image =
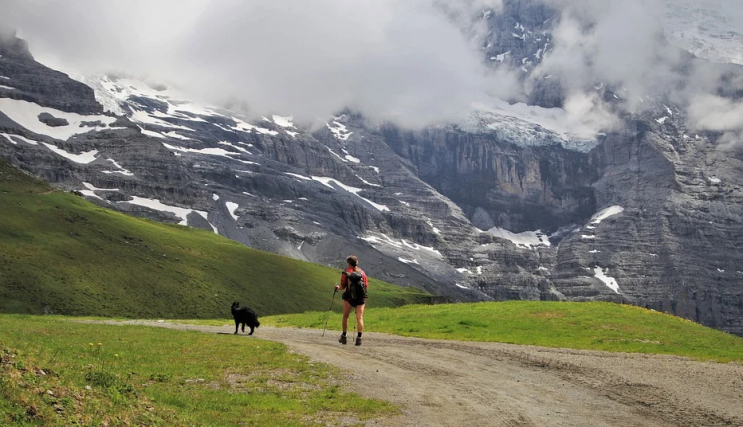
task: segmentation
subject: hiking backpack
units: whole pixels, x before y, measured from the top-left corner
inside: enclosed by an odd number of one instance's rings
[[[347,285],[351,299],[361,301],[367,298],[367,290],[365,285],[364,285],[362,273],[358,271],[354,271],[350,273],[347,273],[347,277],[348,281]]]

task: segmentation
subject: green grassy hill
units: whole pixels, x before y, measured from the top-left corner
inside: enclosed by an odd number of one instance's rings
[[[73,194],[53,190],[43,182],[32,178],[0,159],[0,313],[42,313],[46,306],[55,314],[119,317],[208,318],[228,316],[231,302],[237,300],[264,315],[328,309],[333,285],[340,279],[338,270],[254,250],[207,231],[135,218],[97,206]],[[399,287],[371,279],[370,286],[375,306],[392,306],[428,302],[429,295],[415,289]]]

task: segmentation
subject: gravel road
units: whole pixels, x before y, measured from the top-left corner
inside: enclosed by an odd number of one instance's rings
[[[376,426],[612,426],[743,426],[743,365],[699,362],[677,357],[571,350],[502,344],[420,339],[365,332],[363,346],[339,345],[336,332],[327,332],[323,338],[319,330],[260,327],[254,337],[284,343],[293,351],[318,361],[338,366],[347,373],[346,389],[365,396],[387,400],[403,406],[403,415],[368,422]],[[138,321],[138,324],[215,333],[232,333],[234,326],[210,327]],[[353,361],[359,356],[366,360],[365,365]],[[255,339],[241,336],[234,339]]]

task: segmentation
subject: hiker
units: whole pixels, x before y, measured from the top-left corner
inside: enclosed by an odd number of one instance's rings
[[[347,335],[348,318],[352,308],[355,308],[358,328],[357,336],[355,342],[356,347],[360,345],[364,326],[363,321],[363,317],[365,302],[367,298],[368,280],[366,274],[358,266],[358,260],[356,256],[351,255],[346,258],[347,267],[342,273],[340,284],[335,286],[335,290],[343,290],[342,298],[344,302],[343,316],[342,321],[342,334],[338,341],[345,345],[347,341],[346,333]]]

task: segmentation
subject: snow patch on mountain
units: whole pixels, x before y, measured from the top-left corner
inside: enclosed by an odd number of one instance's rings
[[[199,104],[186,101],[189,97],[185,94],[172,88],[161,85],[150,84],[133,78],[118,78],[106,75],[81,76],[76,78],[91,87],[94,91],[96,100],[103,105],[104,109],[119,115],[125,115],[126,111],[123,107],[128,104],[131,97],[144,97],[160,101],[167,104],[168,108],[167,113],[155,112],[154,115],[158,115],[162,118],[172,117],[184,120],[205,121],[197,116],[220,116],[212,107],[207,107]]]
[[[494,227],[486,232],[494,236],[508,240],[519,247],[532,248],[543,246],[550,247],[551,243],[546,235],[541,230],[533,231],[528,231],[517,234],[502,228]]]
[[[619,294],[619,286],[615,278],[605,275],[608,273],[608,269],[605,270],[598,266],[597,265],[594,269],[595,276],[594,277],[602,281],[605,285],[611,289],[616,293]]]
[[[7,98],[0,98],[0,111],[24,128],[37,134],[44,135],[57,139],[66,141],[72,136],[93,131],[103,130],[107,126],[115,122],[117,118],[100,115],[82,115],[60,111],[52,108],[44,107],[32,102]],[[70,124],[63,126],[49,126],[39,120],[39,115],[45,113],[59,119],[65,119]],[[91,124],[96,122],[101,122],[103,126]]]
[[[237,203],[231,202],[226,202],[225,204],[230,214],[233,218],[236,222],[239,218],[235,213],[239,206]]]
[[[30,145],[37,145],[39,144],[35,141],[27,138],[20,135],[12,135],[13,137],[26,143]]]
[[[440,235],[441,233],[440,229],[436,228],[430,219],[427,219],[426,223],[429,225],[434,233],[435,234]]]
[[[172,132],[167,132],[163,134],[165,135],[172,138],[182,140],[194,140],[191,138],[189,138],[181,135],[174,131],[170,131]]]
[[[142,124],[183,130],[190,131],[194,131],[187,127],[173,124],[157,118],[153,116],[142,110],[140,110],[134,107],[130,106],[129,108],[131,111],[130,117],[132,121]]]
[[[246,149],[242,147],[240,147],[234,144],[230,143],[226,141],[219,141],[218,144],[222,145],[229,146],[237,150],[245,153],[250,155],[251,153]]]
[[[277,134],[280,132],[276,131],[267,129],[259,127],[256,127],[253,129],[262,134],[265,134],[273,136],[279,135]]]
[[[620,206],[611,206],[599,212],[592,216],[591,221],[591,225],[598,225],[604,220],[612,216],[622,213],[624,210],[624,208]]]
[[[339,187],[342,189],[355,195],[369,204],[373,207],[381,212],[390,211],[388,207],[384,205],[378,204],[370,200],[363,197],[358,194],[362,189],[346,185],[339,181],[333,178],[312,176],[311,179],[320,182],[324,185],[332,189],[337,190],[334,185]]]
[[[220,148],[211,148],[195,149],[179,147],[168,144],[163,142],[163,145],[167,148],[171,150],[176,151],[209,155],[226,157],[234,160],[231,156],[240,156],[240,153],[237,153]]]
[[[216,107],[203,105],[195,102],[187,101],[188,95],[175,89],[161,85],[152,85],[133,78],[118,78],[104,75],[77,78],[93,88],[97,100],[103,105],[105,110],[121,115],[129,116],[131,120],[142,125],[142,133],[151,137],[162,138],[168,137],[181,140],[193,140],[172,130],[164,134],[148,128],[150,126],[167,128],[195,133],[193,129],[167,121],[177,120],[197,122],[210,122],[204,118],[220,118],[220,123],[211,123],[216,127],[225,131],[250,132],[254,131],[271,136],[279,135],[277,131],[249,124],[234,114]],[[295,128],[291,117],[273,115],[273,121],[264,117],[264,120],[287,129]],[[142,103],[141,98],[147,98],[167,107],[164,112],[161,108],[150,111]],[[232,120],[235,124],[224,123],[224,118]],[[295,137],[298,132],[285,131]]]
[[[285,174],[301,180],[308,181],[312,181],[312,178],[297,174],[287,172]]]
[[[344,157],[347,161],[358,164],[361,163],[360,159],[350,155],[347,150],[343,149],[342,150],[345,155]]]
[[[13,138],[17,139],[30,145],[39,145],[36,141],[29,139],[19,135],[11,135],[3,133],[1,135],[5,137],[9,142],[15,145],[17,145],[17,143]]]
[[[149,199],[136,196],[129,196],[133,198],[127,201],[119,202],[120,203],[128,203],[145,207],[159,211],[172,213],[181,219],[180,225],[187,225],[187,217],[190,213],[195,212],[205,218],[206,212],[191,209],[172,206],[161,203],[158,199]]]
[[[83,181],[83,185],[87,188],[84,190],[79,190],[80,193],[87,197],[98,198],[96,199],[105,200],[99,196],[94,192],[99,191],[119,191],[119,189],[106,189],[98,188],[91,184]]]
[[[404,239],[398,240],[381,233],[375,233],[364,236],[360,236],[359,238],[371,244],[376,247],[375,245],[387,245],[397,249],[405,249],[424,252],[425,253],[432,254],[438,257],[442,256],[441,252],[432,247],[423,246],[415,243],[411,243]]]
[[[1,134],[7,141],[14,145],[17,145],[18,143],[12,139],[11,138],[8,134]]]
[[[494,100],[490,105],[476,104],[474,109],[463,116],[460,120],[459,126],[464,131],[474,133],[485,133],[496,134],[498,138],[523,146],[541,146],[562,145],[565,149],[586,152],[598,145],[597,137],[598,132],[580,124],[569,125],[568,115],[567,111],[561,108],[546,108],[519,103],[511,104],[501,100]]]
[[[152,131],[147,130],[140,127],[140,132],[144,135],[148,136],[162,139],[166,139],[166,137],[160,133]]]
[[[326,146],[326,147],[331,154],[343,162],[348,163],[349,161],[341,156],[335,152],[329,147]]]
[[[55,153],[72,161],[76,163],[83,164],[89,164],[97,159],[96,154],[98,154],[98,150],[93,150],[79,154],[70,153],[55,146],[47,143],[43,143],[45,146]]]
[[[208,216],[207,212],[201,211],[194,211],[198,214],[204,218],[212,229],[214,233],[219,235],[218,229],[208,220]]]
[[[354,133],[349,131],[345,125],[338,122],[340,118],[336,118],[331,124],[326,123],[327,128],[331,131],[335,138],[341,141],[347,141],[349,137]]]
[[[113,171],[103,171],[104,174],[118,173],[127,176],[134,176],[134,174],[117,163],[114,159],[109,158],[106,160],[110,162],[119,170]]]
[[[292,116],[286,117],[279,116],[277,115],[273,115],[272,118],[273,118],[273,122],[277,125],[286,128],[294,128],[295,126],[292,122],[293,118]]]

